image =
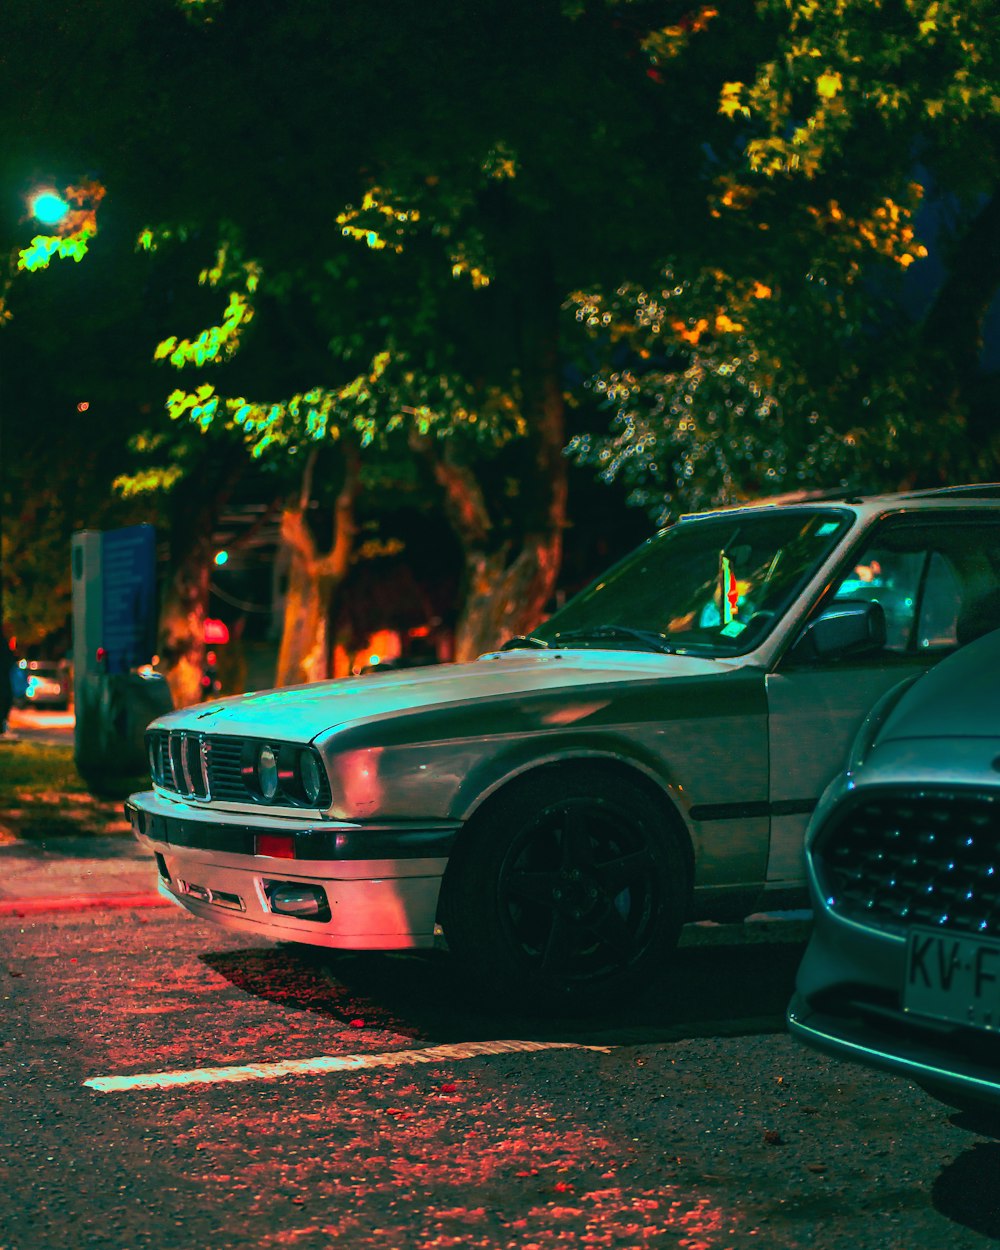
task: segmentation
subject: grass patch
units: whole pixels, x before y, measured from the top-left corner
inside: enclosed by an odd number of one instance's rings
[[[36,796],[52,792],[85,790],[86,786],[74,765],[72,748],[32,743],[22,739],[0,743],[0,810],[20,802],[29,801]]]
[[[0,737],[0,842],[21,838],[34,839],[64,835],[89,835],[126,834],[131,830],[122,813],[121,799],[132,790],[149,786],[146,778],[121,779],[96,794],[76,770],[72,747],[41,744],[23,740],[4,740]]]

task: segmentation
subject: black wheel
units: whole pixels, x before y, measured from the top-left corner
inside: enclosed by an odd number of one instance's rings
[[[443,886],[440,919],[450,949],[487,991],[495,989],[537,1002],[592,1001],[647,987],[663,968],[678,938],[689,894],[689,872],[681,841],[665,809],[639,785],[607,774],[543,770],[510,787],[482,810],[453,856]]]

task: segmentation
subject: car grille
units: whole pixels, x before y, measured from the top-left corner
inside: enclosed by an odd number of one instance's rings
[[[258,801],[244,780],[244,764],[249,765],[260,743],[252,739],[183,731],[152,730],[147,735],[147,744],[153,782],[162,788],[192,798],[243,803]],[[321,793],[315,807],[326,807],[332,802],[328,779],[320,769]],[[301,806],[306,805],[279,793],[273,801],[274,806]]]
[[[816,838],[811,854],[826,905],[837,914],[874,928],[901,933],[914,924],[1000,937],[1000,796],[986,792],[960,791],[921,793],[882,795],[842,806]]]

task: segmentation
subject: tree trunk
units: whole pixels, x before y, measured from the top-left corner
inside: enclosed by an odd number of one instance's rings
[[[558,330],[559,303],[551,283],[544,281],[545,265],[535,265],[519,311],[522,410],[529,432],[527,465],[521,494],[524,528],[516,549],[491,543],[493,528],[480,486],[471,470],[452,461],[447,443],[443,455],[429,438],[410,440],[429,459],[434,476],[443,491],[446,514],[463,548],[465,568],[464,600],[456,629],[455,659],[466,660],[493,649],[514,634],[529,633],[540,622],[555,588],[561,565],[568,487],[564,402],[561,377]]]
[[[312,449],[307,457],[299,499],[287,505],[282,515],[282,537],[290,552],[289,574],[284,609],[284,621],[275,682],[279,686],[322,680],[330,676],[330,650],[328,624],[333,596],[349,569],[356,527],[354,513],[359,486],[359,454],[353,443],[344,446],[344,479],[334,510],[332,543],[328,551],[321,553],[306,519],[318,449]]]
[[[162,610],[160,624],[161,645],[160,649],[161,661],[175,707],[183,707],[199,702],[203,696],[202,680],[205,654],[204,628],[209,592],[210,542],[197,541],[185,554],[174,570],[170,589]]]
[[[533,534],[526,537],[518,555],[508,564],[506,551],[488,553],[477,551],[466,553],[466,570],[470,587],[456,630],[455,660],[469,660],[496,648],[513,635],[530,633],[544,616],[545,607],[554,590],[561,559],[561,538],[553,534]]]
[[[204,623],[208,608],[210,575],[213,557],[213,537],[220,514],[245,467],[246,455],[242,447],[229,449],[221,456],[215,443],[211,454],[206,454],[204,462],[178,485],[170,501],[171,518],[170,539],[172,575],[161,606],[159,650],[161,665],[176,708],[198,703],[203,697],[202,677],[205,665]]]

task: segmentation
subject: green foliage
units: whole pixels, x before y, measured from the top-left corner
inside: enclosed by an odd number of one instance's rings
[[[0,811],[8,812],[48,798],[50,802],[56,797],[81,792],[85,787],[73,763],[71,748],[43,745],[26,741],[16,743],[6,744],[1,748],[3,765],[0,769]]]
[[[229,287],[228,300],[220,324],[203,330],[192,340],[171,335],[155,346],[154,360],[166,360],[178,370],[189,364],[200,366],[230,359],[239,350],[244,333],[254,316],[253,298],[260,282],[260,267],[256,262],[243,258],[238,232],[231,223],[223,223],[221,240],[213,263],[202,270],[198,277],[198,284],[212,288]],[[140,232],[136,246],[149,252],[171,237],[170,231],[162,231],[160,239],[151,228],[147,227]]]
[[[644,508],[659,526],[680,512],[734,503],[749,496],[782,493],[850,471],[851,454],[815,410],[804,411],[804,397],[795,387],[794,376],[773,353],[774,337],[765,330],[774,292],[759,282],[742,291],[719,270],[689,279],[668,267],[659,274],[658,288],[625,284],[609,297],[577,296],[575,316],[612,361],[585,383],[603,410],[612,414],[610,432],[579,433],[570,440],[569,451],[579,463],[595,467],[604,482],[619,480],[629,489],[629,502]],[[768,347],[762,349],[749,330],[752,325]]]
[[[751,168],[771,175],[792,171],[816,178],[832,159],[843,156],[862,125],[892,133],[928,133],[928,128],[964,126],[991,121],[1000,115],[1000,42],[994,5],[983,0],[766,0],[760,10],[784,26],[776,55],[759,66],[752,83],[728,82],[720,105],[726,113],[746,115],[761,133],[746,144]]]
[[[211,23],[224,8],[225,0],[177,0],[178,5],[187,18],[194,24],[206,25]]]
[[[705,207],[676,189],[702,178],[703,142],[714,135],[725,143],[727,120],[716,113],[721,71],[681,57],[715,23],[716,11],[705,4],[678,26],[651,26],[643,12],[624,26],[601,4],[569,6],[553,3],[521,5],[534,37],[525,44],[517,12],[505,4],[427,9],[398,5],[373,45],[365,6],[297,6],[289,14],[231,5],[217,11],[215,28],[225,32],[225,55],[204,27],[196,39],[177,35],[178,95],[197,81],[202,115],[211,119],[213,143],[173,167],[190,169],[182,211],[167,219],[153,201],[149,219],[172,224],[137,230],[141,250],[162,252],[171,240],[195,251],[217,235],[220,253],[199,280],[228,297],[225,314],[203,328],[174,326],[160,341],[156,357],[178,368],[212,370],[171,391],[168,415],[199,433],[218,426],[246,439],[258,457],[353,432],[371,451],[410,432],[452,440],[468,459],[492,454],[531,433],[538,386],[537,348],[557,322],[559,302],[575,283],[618,271],[623,257],[655,258],[664,234],[687,229]],[[311,84],[294,127],[299,144],[274,131],[274,102],[245,91],[246,81],[280,76],[294,65],[296,79]],[[278,195],[247,194],[247,135],[253,135],[253,168],[281,171]],[[720,46],[745,48],[757,35],[738,19],[723,31]],[[671,81],[652,87],[635,52],[671,66]],[[278,368],[255,367],[273,342],[281,344]],[[171,481],[142,470],[132,487]],[[336,74],[317,49],[338,47]],[[635,214],[639,196],[658,206],[655,214]],[[160,130],[163,161],[175,141]],[[696,112],[701,130],[677,106]]]
[[[84,232],[64,238],[38,235],[33,238],[29,247],[18,253],[18,268],[32,272],[46,267],[53,257],[72,259],[78,263],[87,252],[87,243],[90,237],[89,233]]]
[[[77,206],[65,213],[51,235],[35,235],[28,247],[18,251],[16,268],[31,272],[46,268],[53,258],[69,258],[78,263],[87,253],[89,243],[97,233],[97,210],[105,194],[105,188],[97,181],[85,180],[80,185],[66,188],[66,199]]]
[[[126,788],[110,802],[96,798],[76,769],[71,747],[42,745],[24,740],[0,740],[0,815],[5,825],[20,839],[37,840],[61,836],[130,836],[129,826],[122,818],[121,799],[129,792]],[[142,778],[131,778],[132,788],[141,783]]]
[[[386,5],[374,39],[370,4],[116,0],[100,30],[82,12],[68,11],[45,51],[68,65],[57,99],[29,57],[10,66],[6,168],[58,132],[79,168],[101,168],[115,195],[117,240],[138,239],[139,263],[163,295],[148,342],[159,363],[183,371],[168,400],[169,428],[131,413],[137,464],[119,478],[123,491],[177,490],[182,474],[239,439],[278,475],[295,470],[292,452],[349,434],[375,453],[397,456],[407,437],[435,436],[470,463],[493,457],[499,479],[533,472],[542,343],[563,365],[574,349],[592,383],[580,419],[596,396],[614,428],[575,439],[575,455],[628,485],[653,513],[844,479],[877,485],[986,468],[993,452],[976,421],[994,393],[975,370],[977,336],[995,287],[990,234],[977,235],[979,263],[965,272],[971,225],[998,187],[998,36],[993,7],[980,0],[766,0],[653,7],[627,0],[517,0]],[[903,311],[901,282],[933,264],[945,273],[930,310]],[[29,48],[34,12],[27,0],[10,0],[8,45]],[[948,190],[947,233],[937,242],[926,229],[927,205]],[[287,101],[255,87],[272,82],[301,84]],[[525,476],[519,500],[506,499],[511,525],[532,491]]]
[[[745,78],[726,70],[717,107],[732,124],[736,146],[718,148],[708,205],[717,224],[707,254],[673,248],[674,262],[653,281],[581,291],[572,304],[595,343],[588,359],[611,360],[593,370],[587,386],[611,418],[611,430],[579,434],[570,449],[606,480],[620,479],[658,521],[684,509],[781,491],[848,482],[872,488],[996,475],[998,444],[989,415],[998,387],[982,376],[978,360],[984,318],[1000,284],[997,214],[1000,39],[992,5],[914,0],[767,0],[756,6],[772,44]],[[933,263],[947,275],[929,306],[907,309],[902,274],[931,262],[919,170],[941,219],[943,187],[948,187],[949,237],[939,230]],[[675,55],[669,40],[647,39],[646,50],[661,67]],[[726,19],[713,11],[704,38],[708,46]],[[693,46],[684,24],[674,32],[689,55]]]

